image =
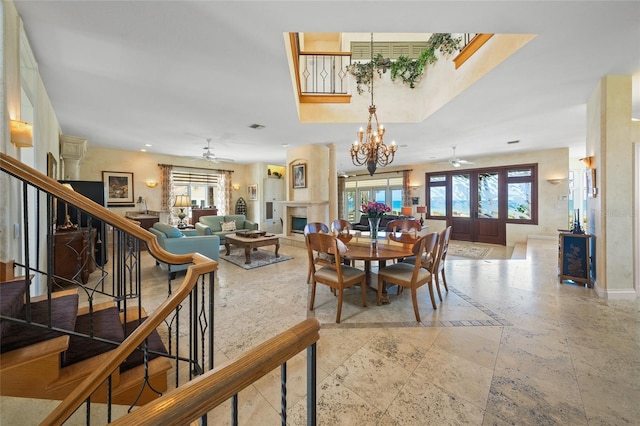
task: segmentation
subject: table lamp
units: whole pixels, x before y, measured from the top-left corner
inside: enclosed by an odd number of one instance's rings
[[[68,204],[69,203],[65,202],[65,221],[63,225],[57,227],[58,232],[59,231],[68,230],[73,230],[77,229],[77,225],[72,224],[71,218],[68,211]],[[74,191],[73,187],[68,183],[64,183],[63,186],[68,189],[72,191]]]
[[[191,206],[191,201],[189,195],[178,195],[175,200],[174,207],[177,207],[181,210],[178,214],[179,221],[178,228],[185,228],[187,224],[184,219],[188,215],[184,211],[185,206],[187,208]]]
[[[417,208],[417,212],[421,214],[420,219],[420,221],[421,227],[424,223],[423,213],[426,213],[426,206],[418,206]]]
[[[401,210],[401,215],[404,216],[408,216],[406,217],[412,216],[412,207],[406,206],[408,207],[402,207]]]

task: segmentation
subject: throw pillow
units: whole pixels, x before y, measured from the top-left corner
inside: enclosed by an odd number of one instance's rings
[[[222,231],[235,231],[236,229],[236,225],[235,221],[230,221],[232,222],[223,222],[222,225]]]

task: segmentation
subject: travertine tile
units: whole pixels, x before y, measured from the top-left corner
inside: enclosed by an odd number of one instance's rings
[[[308,311],[310,285],[306,283],[307,257],[305,249],[282,245],[280,252],[294,258],[288,261],[248,271],[221,260],[215,282],[215,365],[219,365],[307,318],[316,317],[322,325],[318,347],[318,425],[535,425],[544,424],[588,425],[638,424],[640,410],[640,301],[612,301],[598,298],[593,289],[557,282],[557,240],[529,240],[526,259],[446,260],[449,289],[433,311],[426,286],[418,291],[422,321],[416,323],[409,291],[398,296],[392,290],[389,305],[377,306],[374,291],[367,289],[368,308],[362,307],[359,288],[346,290],[341,324],[335,324],[337,301],[326,286],[318,285],[315,311]],[[280,372],[278,368],[240,394],[240,424],[280,424]],[[306,351],[288,362],[288,425],[306,425]],[[167,293],[166,273],[160,270],[148,254],[143,253],[143,275],[148,278],[143,289],[150,311],[165,300]],[[0,422],[8,424],[34,407],[53,407],[58,403],[0,396]],[[229,402],[209,416],[209,424],[229,425]],[[44,409],[32,423],[36,423],[48,412]]]

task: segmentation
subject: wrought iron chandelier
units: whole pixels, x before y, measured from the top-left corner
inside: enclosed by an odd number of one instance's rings
[[[393,161],[397,147],[394,140],[388,147],[384,142],[385,129],[383,125],[379,124],[376,112],[376,108],[374,101],[373,75],[374,71],[373,44],[373,33],[371,33],[371,75],[370,82],[371,104],[368,109],[369,113],[368,121],[366,131],[361,127],[357,134],[358,138],[350,148],[350,152],[353,164],[358,166],[365,165],[372,177],[378,166],[383,167],[389,164]],[[372,125],[372,120],[375,120],[375,130]]]

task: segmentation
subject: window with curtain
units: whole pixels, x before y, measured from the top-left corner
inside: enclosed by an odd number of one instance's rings
[[[222,205],[220,197],[219,184],[220,186],[220,178],[219,174],[204,170],[188,170],[175,167],[171,172],[171,192],[173,195],[170,205],[173,206],[173,199],[179,195],[189,195],[191,202],[191,208],[207,208]],[[188,209],[188,217],[191,218],[191,209]]]

